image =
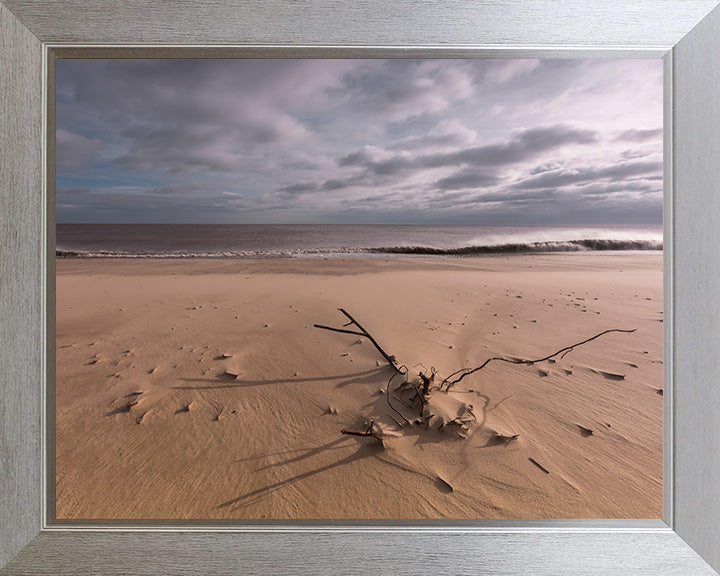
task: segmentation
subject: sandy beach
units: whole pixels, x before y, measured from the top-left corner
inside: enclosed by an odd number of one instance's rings
[[[662,514],[662,255],[594,253],[458,258],[235,260],[57,259],[56,463],[58,519],[366,519],[659,518]],[[540,363],[493,362],[446,390],[433,389],[430,410],[418,411],[417,374],[435,372],[434,387],[458,369],[479,366],[491,357],[521,360],[540,359],[611,328],[636,331],[608,333]],[[387,363],[368,338],[318,329],[313,324],[341,327],[348,321],[337,309],[346,309],[409,374],[405,391],[392,392],[405,381]],[[342,430],[372,431],[372,437],[341,434]]]

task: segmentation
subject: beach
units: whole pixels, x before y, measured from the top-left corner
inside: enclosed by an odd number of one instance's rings
[[[56,515],[58,519],[223,519],[256,520],[351,519],[654,518],[662,517],[663,312],[662,253],[567,253],[471,257],[199,259],[58,258],[56,281]],[[491,357],[502,357],[450,387],[431,391],[436,412],[422,414],[412,397],[413,383],[434,372],[435,388],[458,369],[478,367]],[[319,329],[315,324],[341,328],[349,321],[338,309],[347,310],[406,371],[410,395],[392,393],[403,381],[367,337]],[[532,362],[568,347],[572,348],[542,362]],[[571,347],[607,330],[635,330],[609,333]],[[343,434],[341,430],[373,433],[366,436]]]

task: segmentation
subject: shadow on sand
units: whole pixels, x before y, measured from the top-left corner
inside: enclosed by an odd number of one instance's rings
[[[307,471],[241,495],[218,505],[217,509],[228,508],[235,510],[259,501],[264,497],[273,492],[302,480],[374,455],[381,451],[382,447],[378,443],[360,445],[356,451],[343,459]],[[322,453],[329,449],[334,449],[340,444],[348,442],[349,438],[341,438],[311,449],[305,453],[273,464],[260,469],[265,469],[273,467],[279,467],[310,458]]]
[[[305,378],[298,377],[268,380],[243,380],[221,374],[213,378],[178,378],[179,381],[200,383],[205,385],[173,386],[171,389],[192,390],[221,389],[254,386],[259,386],[290,383],[297,384],[301,383],[338,381],[337,387],[343,387],[352,384],[371,382],[380,375],[388,371],[388,367],[381,367],[375,369],[329,376]]]

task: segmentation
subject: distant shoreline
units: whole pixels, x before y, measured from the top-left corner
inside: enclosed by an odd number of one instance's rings
[[[581,240],[520,243],[466,246],[453,248],[438,248],[427,246],[397,246],[366,248],[282,249],[272,250],[205,252],[189,252],[185,251],[163,252],[92,251],[72,250],[56,250],[56,257],[65,258],[164,258],[168,259],[217,258],[247,258],[251,259],[296,258],[365,258],[395,256],[436,256],[467,257],[492,255],[532,254],[612,252],[663,252],[663,241],[640,240],[583,239]]]
[[[612,227],[462,226],[315,225],[182,225],[67,224],[56,226],[56,257],[63,258],[356,258],[390,257],[395,255],[448,256],[455,257],[525,253],[662,251],[663,246],[663,227]]]

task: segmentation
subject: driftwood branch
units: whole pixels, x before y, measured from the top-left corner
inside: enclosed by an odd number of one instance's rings
[[[400,416],[407,424],[411,424],[411,421],[405,417],[405,415],[401,412],[392,404],[391,399],[391,392],[392,392],[390,387],[393,379],[398,375],[394,374],[389,378],[386,390],[386,399],[388,404],[390,408]],[[407,374],[407,369],[405,369],[405,374]]]
[[[422,364],[422,370],[418,372],[419,381],[408,382],[409,369],[404,365],[397,363],[395,356],[388,354],[361,324],[343,308],[338,309],[349,321],[338,328],[317,324],[314,327],[329,331],[366,337],[394,370],[387,382],[385,393],[387,403],[392,412],[388,415],[400,428],[405,424],[411,425],[422,421],[426,406],[432,403],[431,394],[436,390],[448,392],[452,386],[458,383],[464,378],[481,370],[494,361],[530,365],[549,360],[558,356],[562,359],[571,351],[604,335],[612,332],[633,333],[637,329],[608,329],[586,339],[562,348],[544,357],[535,359],[522,359],[497,356],[489,357],[482,365],[472,368],[464,368],[457,370],[441,381],[439,385],[435,384],[437,372],[433,366],[428,370]],[[477,420],[471,406],[466,406],[465,410],[452,420],[443,422],[441,429],[450,425],[465,426]],[[374,437],[382,442],[382,434],[375,431],[373,420],[366,430],[342,428],[341,434],[363,437]],[[392,400],[411,409],[418,409],[420,418],[410,421]],[[496,434],[493,441],[506,444],[516,439],[518,434],[507,436]],[[416,393],[408,402],[401,396],[408,387]],[[404,382],[393,388],[393,381],[398,375],[405,376]],[[550,473],[534,460],[529,460],[544,472]],[[402,421],[398,420],[392,413],[400,417]]]
[[[434,378],[434,371],[430,377],[426,376],[423,372],[419,372],[419,376],[421,379],[423,384],[423,388],[422,393],[426,396],[430,394],[430,387],[432,382]]]
[[[348,429],[341,429],[341,434],[365,437],[373,436],[376,434],[370,430],[363,431]]]
[[[403,373],[397,363],[395,356],[387,354],[370,333],[363,327],[346,311],[342,307],[338,310],[347,317],[351,321],[342,326],[346,327],[351,325],[355,325],[359,331],[347,330],[343,328],[335,328],[317,324],[314,324],[314,327],[335,332],[346,333],[366,337],[375,347],[390,365],[399,373]]]
[[[465,377],[481,370],[494,360],[516,364],[532,364],[548,360],[561,354],[563,357],[575,348],[596,339],[605,334],[612,332],[633,333],[636,329],[629,330],[619,329],[610,329],[599,333],[587,339],[563,348],[549,355],[542,358],[530,360],[516,359],[512,359],[501,357],[492,357],[488,359],[480,366],[473,368],[467,368],[461,369],[451,374],[442,381],[440,388],[442,389],[444,385],[446,392],[453,385],[458,383]]]
[[[374,425],[374,420],[372,420],[365,431],[349,429],[342,429],[340,434],[366,437],[377,437],[373,429]]]

